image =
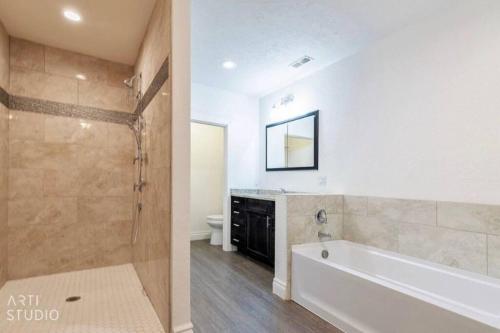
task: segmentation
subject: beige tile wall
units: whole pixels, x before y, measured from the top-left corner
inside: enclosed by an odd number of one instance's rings
[[[288,269],[287,284],[290,286],[291,274],[291,249],[292,245],[318,242],[318,231],[332,234],[333,239],[342,239],[343,231],[343,195],[315,195],[289,194],[287,197],[287,246]],[[325,225],[318,225],[315,221],[316,213],[321,209],[326,209],[328,221]]]
[[[151,83],[164,61],[170,53],[171,45],[170,20],[171,14],[171,0],[157,0],[156,4],[154,9],[144,38],[136,65],[136,73],[142,73],[142,82],[141,84],[143,93],[145,92]]]
[[[9,150],[8,137],[9,123],[8,119],[9,111],[4,105],[0,103],[0,288],[4,285],[8,275],[8,248],[7,244],[8,212],[8,207],[7,203],[8,197],[8,160]],[[1,22],[0,23],[0,85],[3,89],[8,90],[9,76],[9,38]]]
[[[129,112],[133,112],[134,100],[133,93],[123,84],[123,80],[132,76],[134,71],[132,66],[112,62],[68,51],[50,47],[15,38],[10,38],[10,66],[11,70],[10,83],[10,93],[14,95],[36,98],[53,101],[94,107],[111,110]],[[85,80],[77,79],[77,75],[84,75]]]
[[[406,200],[353,196],[344,196],[344,239],[385,249],[455,267],[500,278],[500,206],[460,203],[413,200]]]
[[[8,133],[10,154],[7,163],[9,167],[8,221],[9,278],[14,279],[80,269],[131,262],[130,232],[131,226],[133,171],[132,164],[135,144],[130,130],[124,126],[91,121],[15,111],[11,111],[10,129],[1,133]],[[10,65],[10,79],[1,78],[11,94],[21,96],[127,112],[133,112],[133,93],[123,84],[123,80],[132,76],[134,71],[133,67],[46,46],[10,37],[10,52],[2,52],[7,58],[0,60]],[[83,75],[85,80],[78,79],[76,75]]]
[[[11,111],[9,135],[10,142],[9,175],[8,228],[9,232],[8,243],[9,279],[14,279],[74,270],[131,262],[130,232],[131,227],[134,143],[131,131],[126,126],[92,121],[16,111]]]
[[[141,227],[137,242],[133,249],[133,262],[139,277],[165,330],[170,331],[170,286],[171,188],[171,87],[169,78],[143,113],[146,122],[145,139],[145,150],[147,158],[144,166],[146,186],[143,195],[143,209],[140,222]],[[144,39],[136,69],[136,73],[142,73],[142,92],[146,91],[155,75],[168,55],[170,48],[170,0],[158,0],[154,10]]]

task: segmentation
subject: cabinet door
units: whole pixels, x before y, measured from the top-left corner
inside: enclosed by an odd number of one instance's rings
[[[273,264],[271,249],[272,223],[272,218],[268,215],[252,212],[247,212],[247,248],[249,253],[259,259],[267,262]]]

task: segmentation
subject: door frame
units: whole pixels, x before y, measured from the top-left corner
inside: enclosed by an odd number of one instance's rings
[[[194,123],[219,127],[223,128],[224,132],[224,180],[222,197],[223,229],[223,242],[222,247],[224,251],[232,251],[235,249],[230,242],[230,191],[229,162],[229,143],[228,139],[229,135],[229,125],[226,123],[221,123],[215,122],[196,119],[191,119],[191,123]]]

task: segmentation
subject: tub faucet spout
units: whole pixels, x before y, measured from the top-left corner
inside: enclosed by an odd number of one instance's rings
[[[332,240],[333,237],[332,236],[330,233],[325,233],[321,231],[319,231],[318,234],[318,238],[320,241],[321,242],[325,240],[325,239],[330,240]]]

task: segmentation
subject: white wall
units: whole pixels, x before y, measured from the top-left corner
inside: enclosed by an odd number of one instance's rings
[[[240,94],[199,84],[192,83],[192,119],[194,120],[227,125],[228,155],[228,180],[230,188],[255,188],[258,180],[259,154],[259,107],[257,99]]]
[[[461,1],[458,7],[437,17],[407,28],[394,34],[356,55],[352,56],[261,100],[260,107],[260,187],[267,188],[285,187],[290,190],[333,192],[348,194],[488,203],[500,203],[500,70],[500,0],[481,1]],[[264,125],[311,111],[320,109],[320,148],[319,171],[303,172],[265,172]],[[287,109],[273,110],[272,105],[289,92],[295,94],[295,102]],[[320,185],[320,177],[327,177],[327,185]]]
[[[191,123],[191,204],[190,202],[191,211],[190,217],[191,223],[191,240],[209,238],[211,230],[206,221],[207,215],[218,215],[223,213],[223,199],[225,179],[224,142],[224,128],[222,127],[196,123]]]

